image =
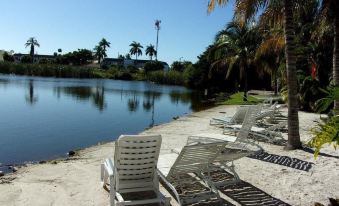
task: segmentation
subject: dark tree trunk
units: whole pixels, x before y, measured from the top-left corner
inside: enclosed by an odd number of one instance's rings
[[[34,62],[34,46],[35,45],[31,44],[30,53],[31,59],[33,60],[31,60],[33,64]]]
[[[293,4],[292,0],[285,0],[284,11],[284,21],[285,43],[285,50],[286,62],[287,76],[288,98],[288,141],[285,149],[289,150],[301,148],[301,144],[299,131],[298,104],[298,94],[297,90],[298,86],[297,84],[296,65],[295,49],[294,40],[293,15],[292,8],[292,4]]]
[[[335,16],[334,21],[334,41],[333,60],[333,82],[335,86],[339,86],[339,4],[338,0],[335,0],[334,2],[335,6],[334,4],[335,11],[334,9]],[[339,101],[335,101],[334,105],[334,109],[337,110],[339,110]]]
[[[241,67],[243,68],[239,68],[243,71],[244,89],[244,92],[243,101],[247,101],[246,102],[248,101],[247,95],[248,89],[248,80],[247,67],[246,63],[241,63]]]
[[[159,29],[157,29],[157,33],[156,46],[156,51],[155,58],[157,61],[158,51],[158,39],[159,33]]]
[[[278,83],[277,76],[277,72],[275,72],[277,71],[273,72],[274,84],[274,95],[277,96],[278,94]]]

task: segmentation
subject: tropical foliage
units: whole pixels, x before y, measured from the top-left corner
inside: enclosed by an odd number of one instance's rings
[[[243,79],[244,85],[244,96],[243,94],[244,101],[247,101],[248,81],[248,70],[253,67],[255,57],[255,53],[258,47],[258,42],[260,42],[260,37],[258,34],[257,28],[248,24],[250,23],[242,23],[235,21],[231,21],[233,22],[228,23],[225,29],[219,32],[216,37],[216,43],[211,50],[210,58],[215,61],[211,64],[211,68],[220,67],[227,68],[226,79],[229,78],[232,71],[235,67],[239,69],[240,79]]]
[[[336,150],[339,144],[339,114],[337,110],[334,110],[332,114],[323,122],[319,123],[316,127],[311,130],[314,136],[310,142],[309,141],[309,145],[315,148],[315,157],[317,157],[323,145],[328,144],[332,144]],[[318,106],[318,108],[320,112],[325,111],[329,108],[330,108],[334,101],[339,101],[339,87],[335,87],[331,86],[333,87],[329,87],[327,91],[323,91],[329,95],[326,97],[321,99],[317,102]]]
[[[30,55],[32,59],[32,62],[34,57],[35,51],[35,47],[40,47],[40,45],[36,39],[35,37],[30,37],[25,44],[25,47],[30,47]]]
[[[106,54],[107,48],[109,48],[111,43],[109,42],[104,38],[103,38],[94,49],[95,54],[94,56],[98,59],[98,63],[100,64],[102,59],[105,59],[103,58],[107,57],[107,52]]]
[[[144,70],[146,73],[154,71],[163,70],[164,68],[163,64],[161,62],[157,61],[153,61],[151,62],[147,62],[144,66]]]
[[[151,58],[157,54],[157,52],[154,47],[154,45],[150,44],[151,45],[147,46],[145,51],[146,55],[148,55],[150,58],[151,61],[153,59]]]
[[[130,48],[130,53],[131,55],[135,55],[135,59],[137,60],[138,56],[142,55],[142,50],[140,50],[144,47],[139,43],[134,41],[130,44],[131,50]]]

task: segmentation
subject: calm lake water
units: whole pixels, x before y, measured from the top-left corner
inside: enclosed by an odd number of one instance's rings
[[[0,75],[0,164],[4,165],[51,159],[64,156],[68,151],[93,145],[102,142],[115,140],[121,134],[136,134],[148,127],[170,121],[173,117],[180,116],[196,111],[205,106],[201,104],[201,95],[183,87],[155,85],[150,83],[125,81],[88,79],[65,79],[13,76]]]

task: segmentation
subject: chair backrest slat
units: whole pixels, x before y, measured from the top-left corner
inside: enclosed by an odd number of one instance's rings
[[[244,120],[248,109],[246,106],[241,106],[237,108],[236,112],[232,117],[230,120],[230,123],[235,124],[239,124],[243,123]]]
[[[227,142],[218,142],[216,143],[205,144],[191,145],[186,145],[181,151],[175,162],[171,168],[167,176],[169,178],[176,178],[176,176],[193,172],[205,171],[208,167],[220,153],[225,146]]]
[[[116,170],[115,172],[117,173],[116,186],[117,191],[122,188],[126,189],[130,188],[139,187],[148,187],[153,182],[156,172],[155,172],[160,150],[161,142],[161,135],[121,135],[115,144],[115,149],[114,162]],[[130,183],[134,181],[135,182],[139,182],[137,186]]]
[[[250,132],[253,125],[255,124],[256,118],[261,109],[262,106],[260,105],[255,105],[253,106],[248,106],[247,112],[246,113],[245,118],[242,124],[242,126],[237,136],[237,139],[245,139],[248,137],[249,133]]]

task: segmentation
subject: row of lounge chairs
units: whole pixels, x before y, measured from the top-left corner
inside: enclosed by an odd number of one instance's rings
[[[223,122],[225,128],[223,134],[200,134],[189,137],[186,144],[181,151],[177,151],[173,150],[172,153],[161,155],[166,161],[160,161],[159,163],[167,162],[165,166],[158,163],[161,144],[161,135],[123,135],[116,141],[114,159],[106,159],[101,166],[101,180],[104,187],[109,187],[110,193],[110,204],[119,206],[157,203],[168,206],[171,198],[163,195],[159,189],[159,180],[163,185],[174,198],[179,205],[184,205],[213,200],[222,203],[217,189],[235,183],[240,180],[235,170],[233,161],[249,155],[263,151],[261,147],[248,138],[249,134],[259,133],[264,134],[258,129],[253,129],[258,117],[262,112],[262,106],[255,106],[239,107],[235,115],[227,121]],[[126,200],[125,193],[131,193],[150,192],[154,193],[152,197],[135,200]],[[222,179],[217,180],[211,176],[218,170],[225,170],[232,174],[232,178]],[[237,135],[227,135],[230,131],[235,132]]]

